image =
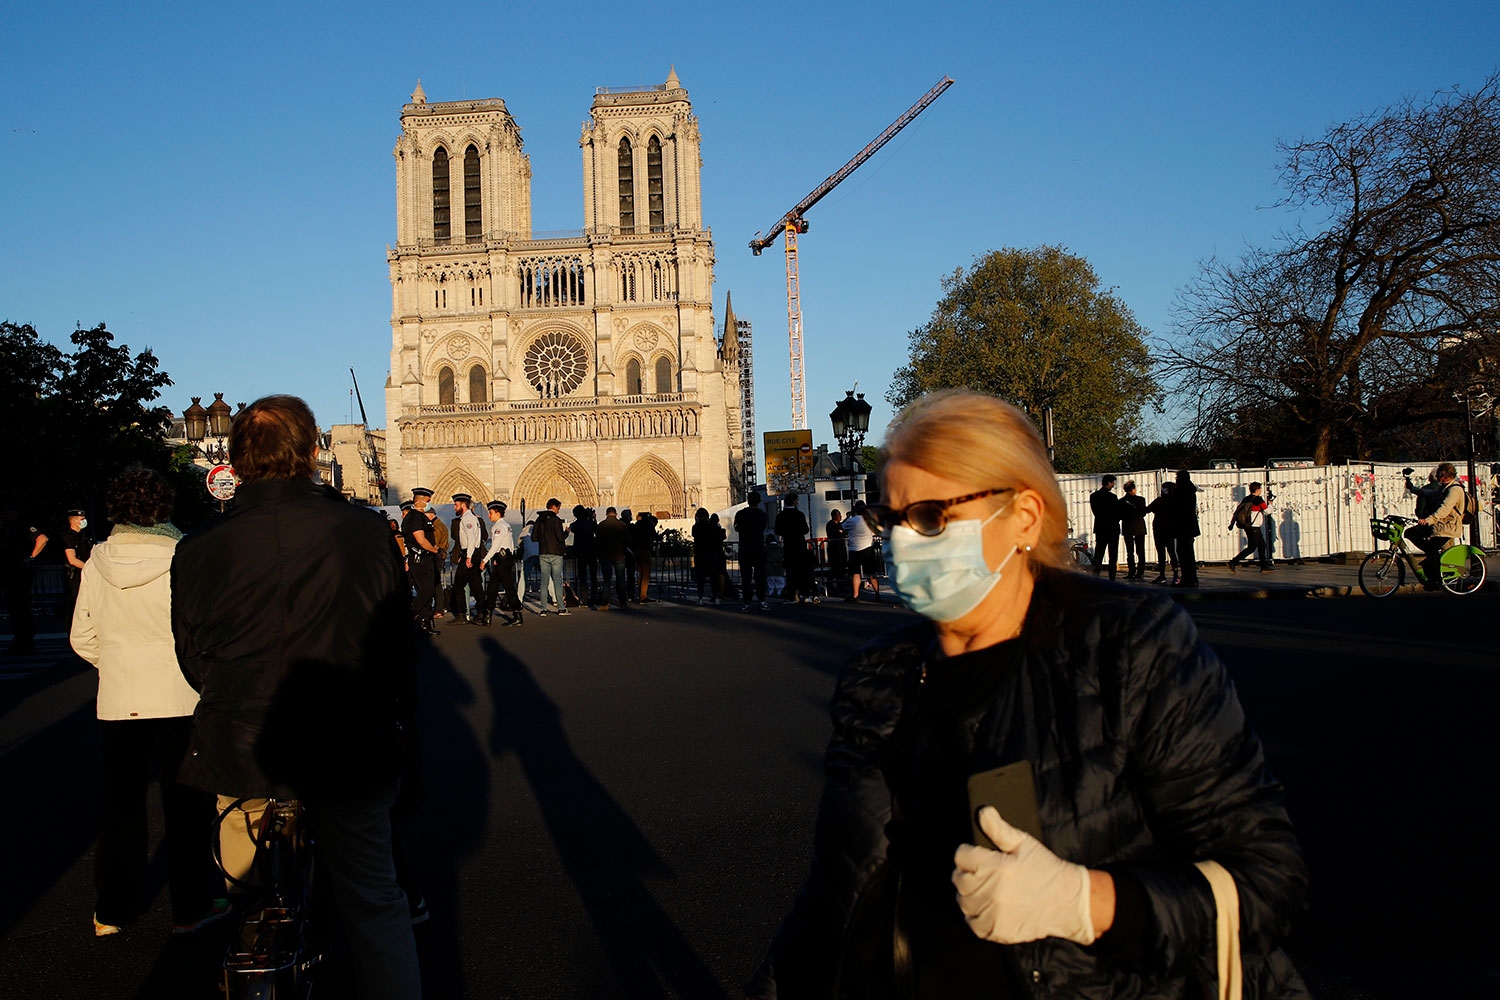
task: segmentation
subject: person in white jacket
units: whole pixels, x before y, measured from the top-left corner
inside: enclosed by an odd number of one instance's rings
[[[97,712],[103,761],[103,808],[95,865],[96,905],[93,920],[96,937],[113,935],[139,915],[146,903],[148,849],[147,790],[154,766],[161,784],[174,933],[188,933],[229,913],[229,905],[211,855],[215,805],[210,795],[175,781],[187,747],[198,697],[179,670],[171,627],[171,562],[181,532],[170,523],[173,490],[159,473],[134,465],[109,484],[108,514],[115,527],[106,541],[96,546],[83,569],[69,637],[74,650],[99,670]]]

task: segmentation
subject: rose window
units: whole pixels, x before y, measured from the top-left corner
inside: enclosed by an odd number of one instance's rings
[[[532,343],[525,353],[524,372],[526,380],[542,398],[557,398],[570,394],[583,382],[588,370],[587,355],[584,346],[576,337],[560,332],[547,332]]]

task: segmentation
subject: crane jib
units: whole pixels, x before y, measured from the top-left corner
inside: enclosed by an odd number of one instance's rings
[[[877,152],[884,145],[926,109],[955,81],[946,75],[931,90],[842,167],[827,178],[771,227],[763,238],[759,233],[748,245],[757,256],[785,231],[787,225],[794,219],[801,220],[805,213]]]

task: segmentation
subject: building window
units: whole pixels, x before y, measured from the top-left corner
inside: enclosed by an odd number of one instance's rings
[[[660,141],[655,135],[648,142],[647,156],[649,224],[653,233],[664,231],[664,208],[662,166],[662,149]]]
[[[621,138],[618,155],[618,179],[620,228],[622,233],[633,234],[635,230],[633,171],[633,151],[628,138]]]
[[[582,383],[588,372],[587,352],[581,340],[571,334],[560,332],[548,332],[537,338],[525,352],[523,369],[526,380],[537,392],[541,398],[557,398],[571,394]]]
[[[449,367],[445,365],[439,369],[438,378],[439,405],[450,406],[455,404],[454,371]]]
[[[433,234],[435,243],[442,245],[450,242],[450,217],[449,159],[445,148],[439,147],[434,154],[432,168],[433,190]]]
[[[487,403],[487,382],[486,373],[482,365],[476,364],[469,370],[469,403]]]
[[[641,378],[641,365],[639,360],[632,358],[627,361],[625,373],[625,395],[640,395],[642,391]]]
[[[667,358],[663,357],[658,359],[655,365],[656,393],[663,394],[674,392],[671,364]]]
[[[479,242],[482,237],[482,224],[479,153],[474,145],[470,145],[465,152],[464,163],[464,192],[465,236],[466,242]]]

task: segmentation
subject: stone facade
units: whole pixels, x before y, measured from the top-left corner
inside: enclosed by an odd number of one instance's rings
[[[725,508],[742,460],[737,350],[716,338],[712,306],[713,243],[702,221],[698,124],[675,71],[662,86],[598,91],[582,131],[584,229],[567,235],[533,233],[530,218],[530,167],[517,126],[502,100],[428,103],[419,85],[401,114],[402,133],[396,144],[397,244],[387,255],[393,297],[391,370],[386,384],[388,476],[393,495],[405,496],[414,485],[430,486],[442,501],[457,491],[535,508],[554,496],[571,505],[631,507],[682,516],[696,507]]]

